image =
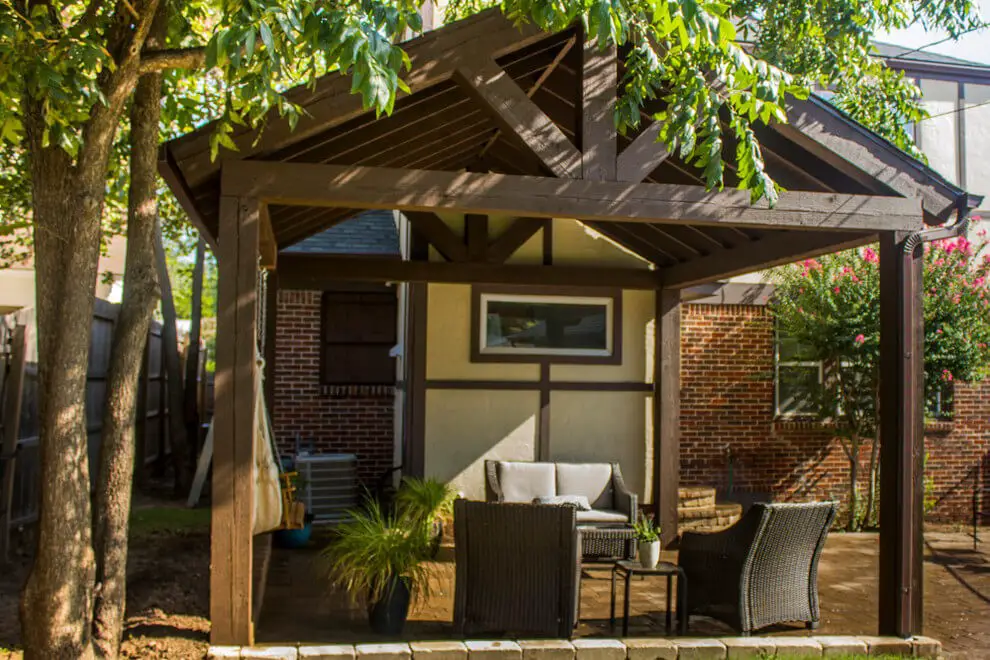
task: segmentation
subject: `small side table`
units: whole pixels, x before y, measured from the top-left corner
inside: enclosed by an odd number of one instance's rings
[[[669,635],[672,629],[672,602],[671,595],[673,578],[677,576],[677,602],[676,609],[679,620],[680,635],[686,635],[688,626],[687,599],[687,578],[682,568],[675,564],[668,562],[659,562],[656,567],[651,569],[645,568],[637,561],[623,560],[615,562],[613,566],[611,576],[611,594],[610,625],[614,629],[615,623],[616,587],[617,575],[621,573],[625,579],[622,634],[627,637],[628,633],[629,614],[632,577],[636,575],[651,576],[666,576],[666,626]]]

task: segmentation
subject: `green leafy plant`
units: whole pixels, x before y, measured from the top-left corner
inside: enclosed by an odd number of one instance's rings
[[[456,493],[447,483],[431,478],[426,479],[410,478],[404,478],[396,495],[395,502],[397,514],[407,519],[412,523],[420,523],[429,526],[438,520],[450,519],[453,512],[453,503],[456,498]]]
[[[413,600],[430,597],[431,569],[425,561],[429,551],[430,539],[423,525],[409,525],[409,519],[399,513],[387,513],[376,500],[368,500],[364,510],[352,512],[351,520],[341,525],[335,539],[321,554],[327,565],[328,577],[333,585],[345,590],[354,598],[365,598],[371,603],[383,599],[396,578],[403,580],[409,589]]]
[[[641,542],[656,542],[660,540],[661,527],[651,517],[640,517],[633,525],[637,540]]]

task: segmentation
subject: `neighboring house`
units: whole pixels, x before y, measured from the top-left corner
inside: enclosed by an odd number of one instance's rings
[[[7,314],[26,307],[33,307],[35,303],[35,272],[32,259],[28,258],[22,262],[0,269],[0,315]],[[100,258],[98,278],[95,289],[95,297],[119,303],[120,289],[124,267],[126,240],[123,236],[116,236],[110,241],[106,255]]]
[[[681,485],[714,486],[740,500],[767,497],[788,499],[845,498],[849,462],[828,427],[801,414],[795,376],[820,372],[820,365],[781,355],[766,304],[773,289],[758,273],[685,294],[682,318]],[[397,439],[403,397],[391,356],[402,355],[399,312],[398,287],[351,285],[332,291],[280,291],[278,298],[275,384],[273,401],[275,434],[284,451],[293,451],[297,443],[317,450],[357,454],[360,477],[370,486],[401,459]],[[474,364],[486,349],[493,355],[548,342],[554,323],[530,308],[527,326],[511,320],[523,302],[512,297],[472,299],[469,287],[432,284],[429,311],[432,379],[453,382],[466,377],[528,379],[536,374],[534,365]],[[990,192],[990,172],[985,172],[980,145],[990,141],[990,105],[942,115],[990,99],[990,68],[915,52],[890,64],[919,77],[933,118],[914,127],[935,168],[972,192]],[[928,466],[936,500],[931,516],[942,520],[969,521],[975,504],[989,493],[990,466],[984,457],[990,447],[990,385],[956,385],[953,416],[927,426]],[[432,394],[433,416],[445,425],[427,432],[431,437],[459,434],[465,439],[429,468],[432,474],[449,478],[468,496],[480,496],[478,471],[489,444],[497,455],[514,455],[534,433],[532,417],[514,415],[505,394],[445,391]],[[645,418],[635,396],[614,392],[554,392],[551,413],[557,457],[620,458],[634,488],[647,492],[646,448],[607,439],[643,435]],[[399,258],[403,216],[389,212],[368,212],[290,247],[286,252],[388,256]],[[559,220],[554,223],[554,260],[592,259],[603,264],[646,267],[643,259],[572,221]],[[607,307],[620,301],[606,298],[583,301],[586,307],[570,311],[545,308],[546,313],[575,315],[556,336],[564,347],[569,336],[582,346],[616,340],[604,322]],[[472,347],[468,328],[446,322],[441,328],[433,319],[450,318],[481,303],[490,306],[489,323],[501,320],[481,334],[491,345]],[[631,382],[645,370],[642,336],[623,343],[623,371]],[[632,318],[646,322],[649,304],[628,291],[622,297],[625,334]],[[554,366],[568,378],[592,381],[599,366]],[[513,258],[538,263],[541,248],[538,234]],[[572,412],[590,408],[608,410],[598,421]],[[958,94],[947,108],[943,96],[950,88]],[[571,437],[573,446],[560,448],[559,436]],[[905,50],[880,44],[884,55]]]

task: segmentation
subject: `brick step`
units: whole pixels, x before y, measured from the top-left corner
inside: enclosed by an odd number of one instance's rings
[[[717,531],[729,527],[740,519],[742,514],[742,505],[735,503],[722,503],[711,507],[703,508],[696,508],[678,509],[679,531]]]
[[[710,508],[716,506],[716,492],[714,488],[696,487],[678,489],[678,508],[683,509]]]

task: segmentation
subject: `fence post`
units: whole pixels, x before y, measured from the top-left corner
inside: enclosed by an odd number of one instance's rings
[[[9,555],[11,510],[13,502],[14,477],[18,442],[26,355],[26,326],[16,325],[11,336],[11,357],[2,406],[3,431],[2,446],[3,468],[2,488],[0,488],[0,560],[7,562]]]

